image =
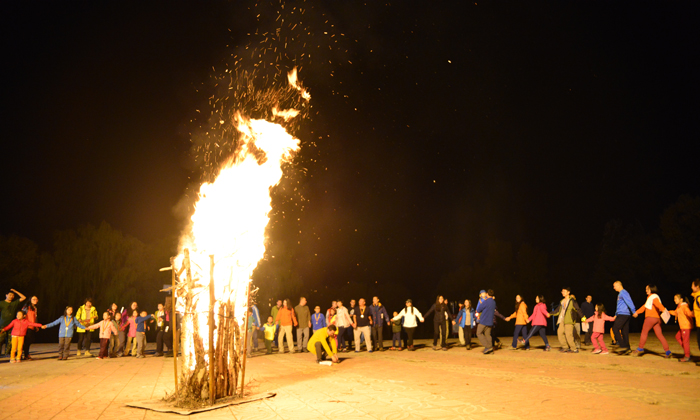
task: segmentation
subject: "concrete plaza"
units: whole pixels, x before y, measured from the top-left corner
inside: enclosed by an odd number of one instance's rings
[[[480,346],[468,352],[462,347],[453,347],[448,351],[433,351],[428,345],[414,352],[343,353],[341,364],[330,367],[317,365],[312,354],[290,354],[256,355],[248,360],[249,393],[277,392],[273,398],[197,414],[192,418],[213,419],[524,419],[567,417],[606,419],[699,419],[700,369],[695,363],[680,363],[675,359],[669,360],[651,352],[641,357],[591,354],[588,346],[579,354],[560,354],[556,337],[549,337],[554,349],[546,353],[540,349],[511,351],[504,348],[493,355],[482,355]],[[7,358],[0,359],[0,419],[142,419],[183,418],[176,414],[166,414],[126,407],[125,403],[160,398],[173,390],[173,360],[169,358],[123,358],[104,360],[72,357],[66,362],[56,362],[55,344],[33,345],[34,361],[10,364]],[[669,332],[667,338],[675,355],[680,355],[680,347]],[[651,351],[661,353],[658,341],[652,336],[647,346]],[[693,333],[693,356],[698,356]],[[638,335],[632,335],[632,344],[638,341]],[[506,347],[511,338],[503,337]],[[538,338],[532,345],[541,346]]]

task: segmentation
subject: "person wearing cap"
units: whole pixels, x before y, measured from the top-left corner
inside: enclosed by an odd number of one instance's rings
[[[417,319],[424,323],[424,319],[421,313],[418,309],[413,307],[411,298],[406,301],[406,307],[396,316],[391,321],[396,321],[403,318],[403,327],[407,333],[408,339],[406,344],[409,351],[414,351],[413,340],[413,335],[417,326]]]

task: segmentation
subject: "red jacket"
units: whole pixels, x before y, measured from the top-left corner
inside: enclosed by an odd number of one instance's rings
[[[14,319],[8,326],[3,329],[3,331],[7,331],[12,327],[12,331],[11,335],[14,336],[25,337],[28,327],[42,327],[42,324],[34,323],[29,322],[26,318],[20,319]]]

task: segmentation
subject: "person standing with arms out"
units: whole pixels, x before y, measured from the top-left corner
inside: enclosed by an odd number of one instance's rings
[[[693,281],[691,285],[692,293],[691,295],[693,300],[693,308],[695,319],[696,327],[697,343],[700,350],[700,278]]]
[[[438,350],[441,348],[446,351],[448,349],[446,340],[447,332],[442,330],[445,330],[446,315],[450,316],[449,308],[445,305],[443,296],[438,296],[436,301],[426,313],[425,317],[429,316],[430,314],[434,312],[434,329],[433,350]],[[438,338],[442,336],[441,343],[441,347],[437,347]]]
[[[18,311],[16,315],[16,319],[11,322],[8,326],[4,327],[3,331],[6,332],[11,329],[12,341],[11,340],[12,345],[10,359],[11,363],[17,363],[21,362],[21,357],[24,339],[26,335],[26,332],[29,327],[42,327],[42,325],[37,323],[29,323],[27,319],[24,316],[24,312]]]
[[[367,308],[365,299],[361,298],[359,300],[359,305],[356,309],[353,322],[355,345],[355,354],[360,351],[361,340],[360,336],[364,337],[366,347],[369,353],[373,353],[373,349],[371,341],[371,326],[373,322],[369,309]]]
[[[472,330],[475,326],[475,312],[470,300],[465,300],[457,316],[456,323],[459,327],[465,344],[466,350],[471,350],[472,346],[471,344],[472,334]]]
[[[486,294],[486,298],[478,304],[476,311],[479,315],[479,324],[477,328],[477,336],[484,348],[483,354],[493,354],[493,340],[491,336],[496,308],[495,300],[493,298],[494,293],[493,290],[489,289]]]
[[[406,301],[406,307],[402,309],[402,311],[392,318],[392,321],[396,321],[403,318],[403,327],[408,335],[407,344],[407,349],[414,352],[413,337],[418,321],[424,322],[423,316],[417,308],[413,307],[411,298]]]
[[[677,306],[676,310],[668,311],[671,315],[675,316],[679,326],[679,330],[675,337],[678,343],[680,344],[684,351],[684,357],[678,361],[681,362],[690,362],[690,334],[692,326],[692,322],[690,318],[694,317],[693,311],[690,310],[688,303],[680,294],[674,295],[674,300]]]
[[[541,295],[536,297],[536,303],[532,315],[528,318],[528,322],[532,322],[532,328],[525,340],[526,348],[529,348],[529,339],[538,332],[541,337],[545,345],[544,351],[550,351],[551,349],[546,334],[546,330],[548,322],[547,320],[550,316],[547,310],[546,303],[544,296]]]
[[[595,313],[595,307],[592,303],[592,295],[587,295],[584,302],[581,306],[581,310],[583,314],[587,319],[592,317]],[[592,328],[589,326],[587,330],[583,341],[584,345],[592,345],[591,339],[593,332]]]
[[[344,307],[342,300],[338,299],[336,302],[336,320],[335,324],[337,328],[338,351],[349,351],[348,345],[346,342],[346,336],[345,331],[348,327],[352,325],[352,320],[346,307]]]
[[[65,308],[64,315],[53,322],[42,327],[42,329],[50,328],[60,324],[59,330],[58,359],[60,361],[67,360],[70,352],[70,346],[74,331],[75,328],[79,328],[81,326],[73,316],[73,308],[69,306]]]
[[[25,305],[22,310],[25,314],[25,318],[27,319],[29,323],[36,323],[38,311],[37,306],[39,300],[37,296],[32,296],[29,303]],[[30,348],[31,344],[33,344],[36,331],[38,331],[39,327],[28,327],[23,346],[22,353],[22,359],[29,360],[33,360],[30,356]]]
[[[576,301],[571,296],[571,289],[567,287],[562,289],[561,293],[563,297],[558,308],[550,314],[558,317],[557,323],[558,327],[557,331],[559,340],[561,347],[560,352],[567,353],[578,353],[575,338],[575,326],[583,315]]]
[[[614,290],[618,292],[615,317],[616,318],[612,328],[615,339],[618,345],[618,351],[620,355],[626,354],[630,352],[629,333],[629,325],[631,316],[636,310],[635,306],[628,292],[624,289],[622,283],[619,281],[615,281],[613,285]]]
[[[518,344],[518,337],[522,335],[523,341],[528,336],[527,323],[528,319],[527,306],[520,295],[516,295],[515,302],[515,312],[504,320],[508,322],[515,317],[516,321],[511,350],[517,350]],[[529,350],[529,343],[524,341],[525,350]]]
[[[284,354],[284,339],[286,335],[289,352],[292,355],[295,351],[292,334],[292,327],[298,325],[297,319],[293,310],[289,299],[282,300],[282,307],[279,309],[276,320],[280,326],[280,332],[278,337],[279,343],[279,352]]]
[[[2,331],[8,325],[14,321],[19,306],[26,298],[23,294],[14,289],[11,289],[6,295],[6,299],[0,303],[0,350],[2,350],[2,346],[5,345],[5,355],[9,357],[11,350],[11,335]],[[15,298],[18,294],[19,299]]]
[[[587,317],[585,322],[592,323],[592,326],[588,329],[593,331],[592,338],[592,342],[595,348],[592,352],[594,354],[598,354],[605,355],[609,354],[604,342],[605,330],[605,321],[613,321],[616,319],[607,315],[603,304],[597,304],[593,316]]]
[[[273,320],[275,320],[276,330],[275,331],[275,336],[273,342],[274,347],[278,347],[278,337],[280,329],[279,321],[278,323],[276,320],[277,320],[277,316],[282,305],[282,300],[277,300],[276,305],[276,306],[272,308],[271,313]]]
[[[380,302],[378,297],[374,296],[372,305],[370,308],[372,318],[374,322],[372,326],[372,340],[374,344],[374,350],[384,351],[383,342],[383,328],[385,321],[388,327],[391,325],[390,318],[385,308]]]
[[[97,320],[98,314],[96,308],[92,306],[92,298],[87,298],[82,306],[78,310],[76,314],[76,319],[85,327],[91,326]],[[91,340],[91,331],[81,328],[77,329],[78,335],[78,346],[77,355],[81,357],[81,352],[84,348],[86,356],[93,356],[90,352]]]
[[[655,285],[646,285],[647,302],[633,314],[636,319],[640,313],[644,312],[645,317],[638,347],[633,353],[634,356],[641,356],[645,351],[644,347],[650,331],[653,329],[656,336],[660,341],[665,352],[665,357],[670,359],[671,355],[669,347],[662,333],[660,314],[666,310],[662,304],[658,295],[658,291]]]
[[[309,338],[309,330],[311,327],[311,317],[309,309],[307,305],[307,301],[305,297],[301,297],[299,305],[295,306],[295,311],[298,323],[297,332],[297,348],[299,352],[308,352],[307,346]]]
[[[85,328],[86,331],[95,329],[99,328],[100,348],[99,354],[97,358],[99,360],[109,358],[109,345],[110,339],[113,333],[117,333],[116,328],[112,322],[108,311],[103,313],[103,319],[104,320]]]

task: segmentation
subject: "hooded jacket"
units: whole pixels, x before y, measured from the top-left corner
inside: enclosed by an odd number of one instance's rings
[[[63,316],[52,322],[46,325],[46,328],[50,328],[59,325],[59,338],[73,338],[74,328],[80,328],[80,324],[75,317],[71,316]]]

